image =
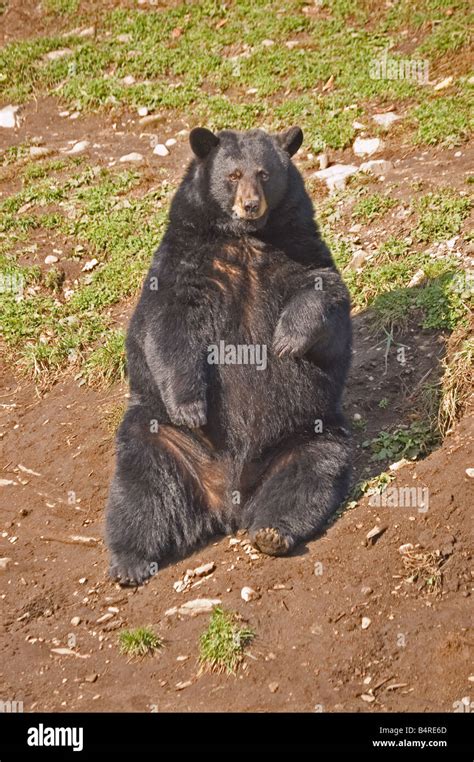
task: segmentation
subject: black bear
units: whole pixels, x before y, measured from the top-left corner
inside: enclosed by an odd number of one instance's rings
[[[302,131],[295,127],[275,136],[258,129],[245,132],[225,130],[216,134],[202,127],[191,130],[190,143],[194,155],[171,204],[168,228],[155,254],[128,331],[127,343],[130,401],[117,435],[117,462],[107,509],[107,540],[111,555],[110,574],[123,584],[139,584],[154,573],[162,562],[183,555],[214,534],[246,528],[254,545],[266,554],[285,555],[298,543],[313,536],[337,508],[347,492],[350,469],[350,439],[341,410],[341,398],[351,356],[350,298],[314,219],[314,211],[301,176],[290,159],[302,144]]]

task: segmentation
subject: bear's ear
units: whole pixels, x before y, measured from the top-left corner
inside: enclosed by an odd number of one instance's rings
[[[210,152],[219,142],[219,138],[206,128],[194,128],[190,133],[189,140],[193,153],[200,159],[205,159]]]
[[[291,157],[298,151],[303,141],[303,133],[300,127],[295,126],[282,133],[278,134],[277,139],[280,145]]]

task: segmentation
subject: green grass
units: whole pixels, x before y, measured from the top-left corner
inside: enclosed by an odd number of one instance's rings
[[[463,221],[469,214],[471,203],[469,198],[460,196],[449,190],[438,193],[429,193],[414,202],[414,207],[419,215],[419,220],[413,234],[414,240],[424,243],[431,243],[439,241],[444,241],[459,233]]]
[[[152,655],[158,650],[162,648],[164,644],[162,638],[156,635],[150,627],[141,627],[131,630],[124,630],[119,633],[119,645],[120,653],[132,659],[142,658],[148,655]]]
[[[383,461],[396,461],[404,458],[413,460],[426,455],[439,443],[439,435],[433,428],[432,422],[416,421],[409,426],[404,426],[396,429],[391,432],[382,431],[379,435],[371,440],[366,440],[362,446],[370,449],[372,453],[371,460],[376,462]]]
[[[125,347],[125,337],[123,331],[110,331],[103,343],[91,352],[84,364],[82,374],[88,385],[98,387],[103,386],[107,386],[125,379],[126,364]]]
[[[441,383],[438,416],[438,427],[442,435],[445,436],[452,431],[456,422],[460,419],[466,408],[467,403],[474,387],[474,338],[462,338],[455,352],[444,361],[444,373]]]
[[[326,3],[320,13],[307,14],[301,0],[241,0],[223,5],[210,0],[199,3],[184,3],[164,8],[98,8],[94,19],[97,23],[96,37],[52,36],[13,42],[0,51],[0,97],[6,101],[23,101],[43,92],[57,92],[69,107],[85,111],[89,110],[144,106],[154,110],[187,110],[193,121],[208,122],[208,126],[246,128],[257,123],[273,128],[298,121],[305,130],[308,146],[342,148],[354,139],[353,119],[364,110],[359,106],[394,99],[411,106],[416,141],[430,143],[465,140],[469,129],[469,95],[462,82],[455,82],[456,95],[439,96],[409,80],[374,79],[369,76],[371,64],[389,47],[393,58],[402,58],[395,48],[406,40],[400,18],[390,7],[375,8],[366,0]],[[432,64],[467,45],[466,21],[467,3],[452,3],[452,16],[434,10],[429,0],[422,1],[416,14],[407,16],[407,26],[415,26],[419,17],[422,28],[419,50],[412,51],[411,58],[428,57]],[[49,0],[46,10],[77,26],[77,0]],[[50,50],[69,47],[72,54],[51,62],[45,56]],[[333,85],[326,93],[321,88],[332,77]],[[125,85],[123,77],[134,76],[135,84]]]
[[[353,216],[357,219],[366,222],[370,222],[376,218],[382,216],[390,209],[397,205],[397,201],[389,196],[383,196],[379,193],[374,193],[363,197],[354,205]]]
[[[253,640],[255,634],[252,629],[239,626],[237,615],[232,612],[226,611],[217,606],[213,611],[208,628],[200,637],[199,644],[199,661],[202,669],[231,674],[235,674],[244,656],[246,646]]]

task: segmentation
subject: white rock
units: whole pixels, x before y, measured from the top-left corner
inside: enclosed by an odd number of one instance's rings
[[[266,47],[270,47],[274,45],[275,43],[273,40],[269,39],[264,39],[262,42],[262,46]]]
[[[402,459],[389,465],[389,470],[392,471],[396,471],[398,470],[403,466],[410,462],[407,459],[403,458]]]
[[[200,577],[208,575],[214,571],[216,567],[215,562],[210,562],[195,568],[193,571],[194,576]]]
[[[358,172],[358,167],[353,165],[336,164],[325,169],[315,172],[313,176],[325,182],[327,186],[330,190],[338,189],[342,189],[345,187],[348,177]]]
[[[322,153],[318,155],[318,159],[320,170],[324,170],[328,168],[329,164],[329,159],[327,154],[326,153]]]
[[[229,545],[230,547],[235,546],[241,544],[241,540],[237,538],[230,538],[229,541]]]
[[[122,81],[124,85],[130,86],[134,84],[135,84],[136,81],[134,76],[132,75],[128,75],[124,77]]]
[[[140,117],[144,117],[148,116],[149,112],[149,111],[147,107],[139,107],[138,110],[138,114]]]
[[[352,124],[353,129],[357,130],[361,130],[365,129],[365,125],[360,122],[356,120],[354,120]]]
[[[212,612],[213,608],[221,604],[221,599],[196,599],[188,602],[178,607],[173,607],[165,612],[165,616],[170,616],[177,614],[192,616],[198,615],[204,613],[208,613]]]
[[[165,141],[165,146],[167,147],[171,147],[177,143],[177,140],[174,138],[170,138]]]
[[[106,612],[95,621],[98,623],[102,623],[107,621],[113,617],[115,615],[114,614],[110,612]]]
[[[163,156],[163,157],[169,155],[169,151],[166,146],[167,145],[161,144],[157,144],[154,149],[153,152],[154,155]]]
[[[124,155],[120,157],[119,161],[123,163],[128,162],[139,162],[143,161],[143,155],[137,152],[132,152],[132,153]]]
[[[54,61],[62,58],[68,55],[72,54],[73,51],[69,48],[62,48],[64,49],[59,49],[48,52],[45,56],[46,60]]]
[[[242,588],[241,593],[241,597],[244,601],[248,602],[260,598],[260,594],[256,591],[250,587],[246,586]]]
[[[58,262],[58,257],[54,255],[47,255],[45,258],[44,262],[46,265],[50,265],[55,263]]]
[[[362,617],[361,626],[363,630],[367,629],[370,625],[371,623],[371,619],[367,617]]]
[[[59,112],[59,117],[64,118],[69,117],[70,115],[70,111],[66,110],[67,111],[63,111]]]
[[[449,76],[441,81],[437,84],[436,85],[435,84],[434,91],[438,91],[444,89],[448,87],[452,84],[453,80],[453,76]]]
[[[46,157],[52,153],[52,149],[47,147],[39,146],[31,146],[29,150],[30,156],[33,159]]]
[[[468,477],[470,478],[474,478],[474,468],[467,468],[465,472]]]
[[[425,273],[423,269],[420,269],[415,272],[408,285],[409,288],[414,287],[418,285],[424,281],[426,277]]]
[[[80,624],[81,620],[79,616],[75,616],[70,620],[71,625],[76,626],[77,626]]]
[[[372,118],[376,123],[385,129],[389,129],[391,125],[400,119],[401,117],[394,112],[387,112],[373,115]]]
[[[405,543],[400,546],[398,550],[403,555],[411,551],[414,547],[412,543]]]
[[[370,156],[383,148],[384,144],[382,140],[378,138],[364,138],[358,137],[354,142],[353,146],[353,150],[356,155],[361,157],[366,156]]]
[[[20,106],[14,106],[10,105],[0,109],[0,128],[15,128],[17,125],[17,120],[16,113]]]
[[[73,145],[73,147],[66,153],[70,154],[77,154],[83,152],[90,145],[90,141],[86,140],[82,140],[84,141],[79,141]]]
[[[0,571],[7,571],[11,563],[12,559],[8,557],[2,557],[4,558],[0,558]]]
[[[376,176],[380,176],[384,175],[393,168],[392,162],[385,160],[382,159],[378,160],[370,160],[361,164],[360,169],[361,172],[372,174]]]
[[[7,479],[0,479],[0,486],[17,486],[17,483],[18,482]]]
[[[93,269],[99,264],[98,260],[94,258],[90,260],[85,263],[82,269],[83,272],[91,271]]]

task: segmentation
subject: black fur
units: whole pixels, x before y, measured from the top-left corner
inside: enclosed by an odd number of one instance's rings
[[[258,129],[248,132],[193,130],[190,140],[195,155],[172,202],[169,225],[149,271],[128,332],[127,351],[131,399],[117,436],[117,463],[107,509],[107,539],[111,554],[111,575],[124,583],[140,584],[167,559],[182,556],[214,534],[247,527],[254,542],[265,553],[283,554],[318,531],[346,496],[350,468],[350,443],[340,405],[351,354],[351,329],[348,292],[319,233],[310,201],[301,176],[289,158],[301,145],[302,131],[297,128],[273,137]],[[208,348],[222,341],[227,345],[267,346],[267,366],[208,363]]]

